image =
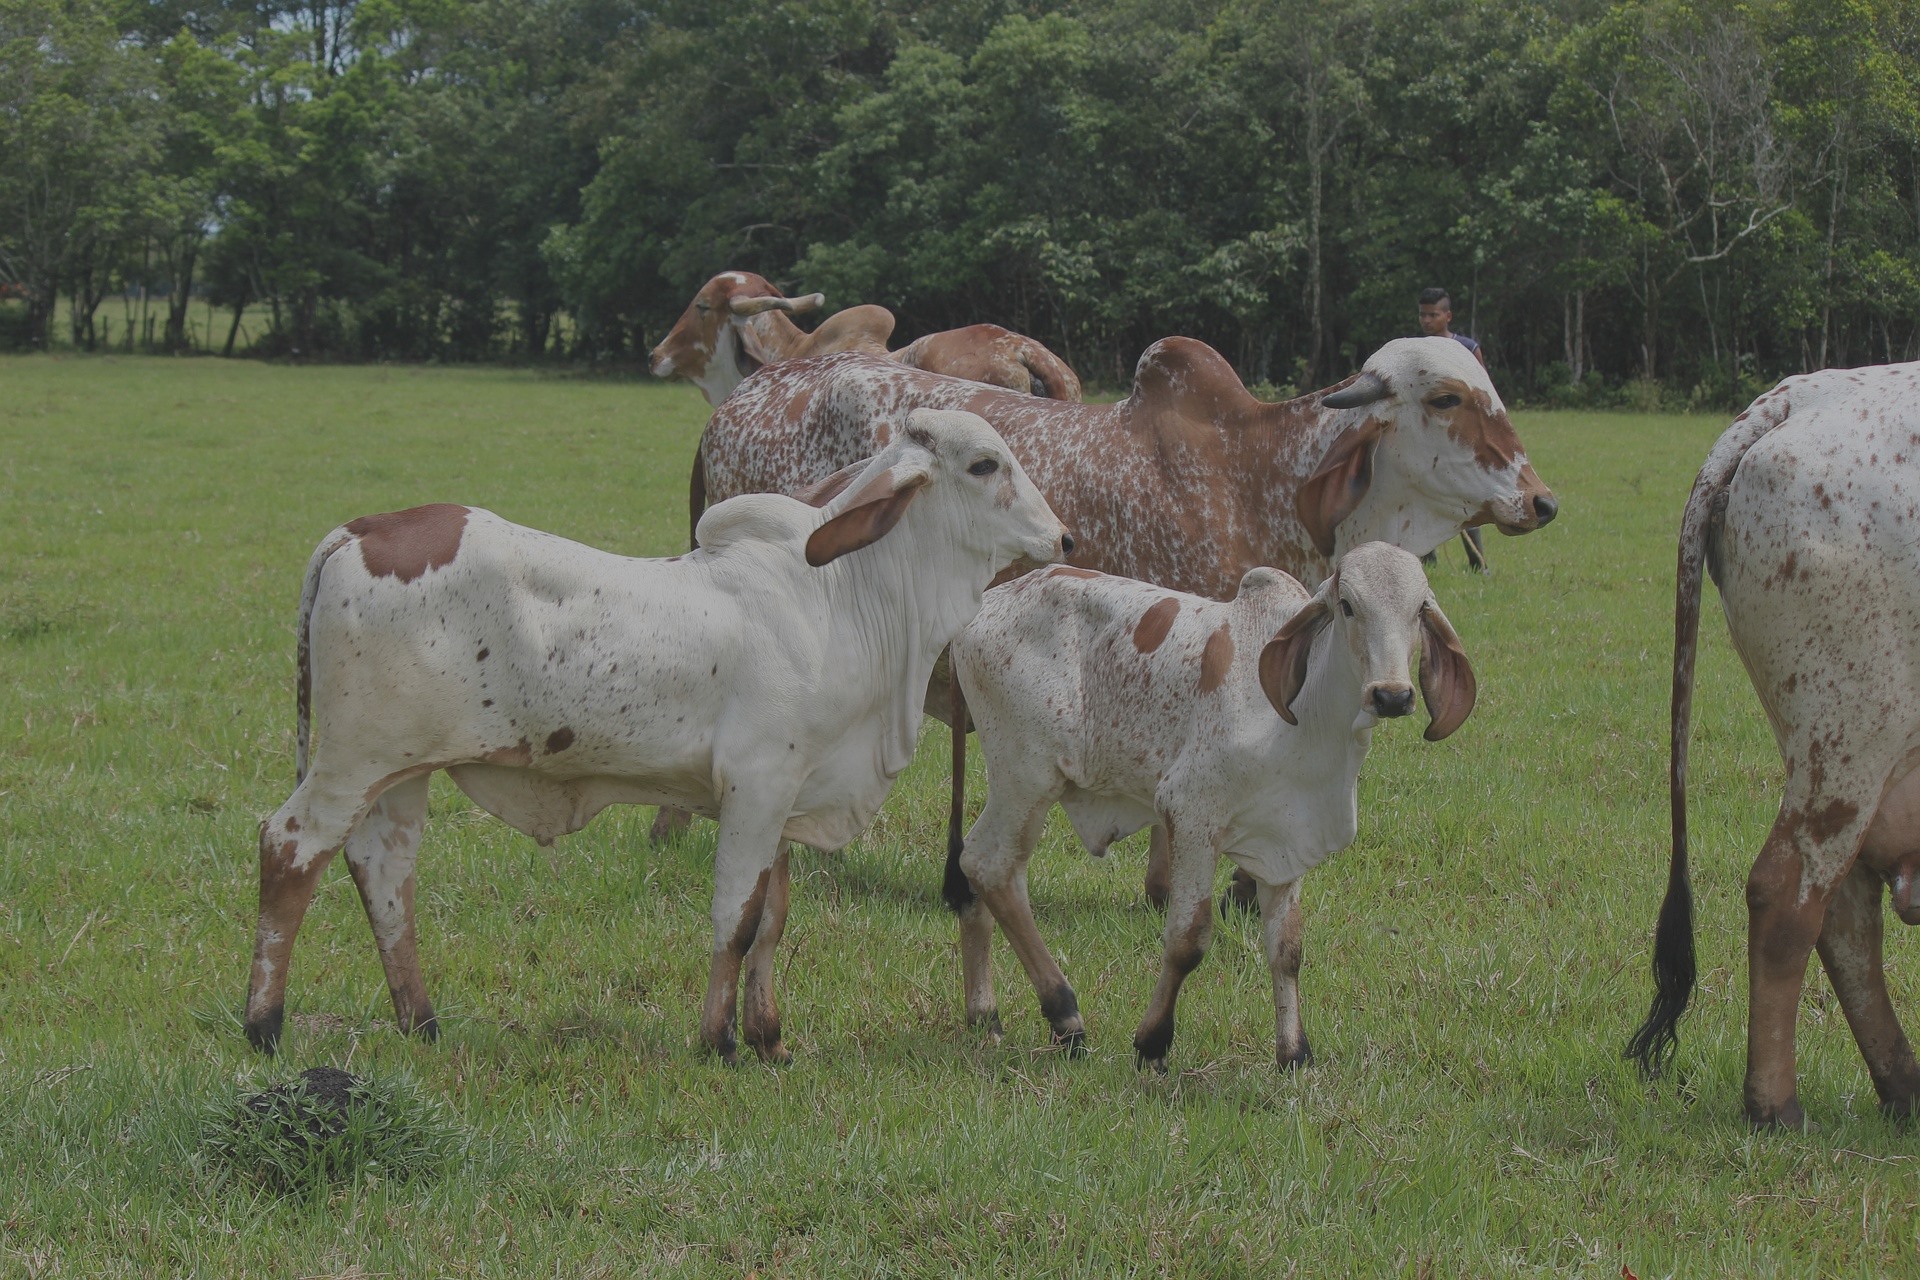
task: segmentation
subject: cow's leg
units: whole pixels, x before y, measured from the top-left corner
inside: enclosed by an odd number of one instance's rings
[[[747,954],[742,1032],[745,1040],[765,1062],[786,1063],[792,1057],[782,1042],[780,1018],[773,986],[775,953],[784,931],[790,901],[789,852],[783,847],[770,868],[757,929]]]
[[[657,847],[665,844],[688,830],[691,824],[693,815],[690,811],[663,805],[659,809],[649,832],[650,843]]]
[[[1220,910],[1224,919],[1230,909],[1237,909],[1243,912],[1255,911],[1259,904],[1258,887],[1250,875],[1242,869],[1236,868],[1220,900]]]
[[[722,809],[715,867],[715,883],[711,912],[714,934],[708,989],[703,1007],[701,1029],[704,1042],[729,1066],[737,1062],[735,1029],[738,991],[743,961],[759,930],[778,854],[783,851],[781,835],[790,794],[776,806],[755,804],[744,798]]]
[[[1878,874],[1858,862],[1832,893],[1817,948],[1885,1109],[1896,1114],[1912,1115],[1920,1101],[1920,1070],[1890,1000],[1882,962],[1882,882]]]
[[[1265,949],[1271,973],[1276,1020],[1276,1064],[1283,1069],[1307,1065],[1313,1057],[1301,1020],[1298,986],[1298,975],[1302,957],[1303,918],[1300,903],[1300,880],[1288,884],[1276,886],[1259,883],[1259,894]]]
[[[274,1053],[281,1036],[288,969],[294,942],[323,870],[348,839],[361,807],[364,789],[330,785],[319,775],[311,771],[288,800],[261,825],[259,839],[259,907],[244,1026],[249,1041],[259,1052]]]
[[[997,921],[1028,975],[1057,1042],[1078,1053],[1084,1045],[1085,1027],[1078,1008],[1076,995],[1044,943],[1033,920],[1027,886],[1026,866],[1055,798],[1053,790],[1020,792],[1011,781],[993,786],[981,815],[967,837],[961,865],[979,898],[960,914],[969,1024],[998,1028],[989,959],[992,924]]]
[[[415,915],[415,865],[427,808],[430,775],[423,775],[398,783],[382,794],[345,843],[345,858],[368,916],[389,985],[397,1025],[403,1033],[417,1033],[430,1040],[438,1038],[437,1021],[425,988],[418,960]]]
[[[1783,807],[1749,875],[1746,892],[1749,915],[1749,1010],[1748,1059],[1744,1093],[1747,1117],[1755,1126],[1804,1127],[1804,1114],[1797,1100],[1795,1054],[1797,1012],[1809,957],[1823,929],[1830,894],[1810,881],[1803,842],[1795,838],[1804,823],[1799,810]]]
[[[1185,977],[1200,963],[1210,942],[1213,921],[1212,882],[1216,853],[1206,842],[1183,843],[1182,828],[1163,815],[1172,839],[1172,881],[1163,940],[1163,962],[1160,977],[1133,1040],[1140,1066],[1165,1072],[1167,1054],[1173,1039],[1175,1007]]]
[[[1164,826],[1156,822],[1151,828],[1148,859],[1143,892],[1147,903],[1156,910],[1166,910],[1170,888],[1171,844]]]

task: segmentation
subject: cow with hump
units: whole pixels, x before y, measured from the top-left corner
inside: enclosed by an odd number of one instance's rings
[[[903,365],[1050,398],[1077,401],[1082,397],[1078,377],[1060,358],[1034,339],[987,323],[928,334],[889,355],[887,345],[896,323],[891,311],[868,303],[835,313],[810,332],[802,330],[788,317],[817,310],[826,300],[818,293],[790,299],[763,276],[732,270],[714,276],[698,292],[669,333],[651,352],[651,372],[657,377],[686,379],[698,386],[710,405],[719,406],[746,377],[767,364],[848,351],[864,351],[884,356]]]
[[[1163,338],[1141,356],[1130,396],[1112,405],[1049,403],[910,370],[868,355],[848,354],[769,367],[748,380],[707,424],[695,461],[695,484],[716,497],[761,490],[792,492],[874,449],[897,416],[918,405],[969,410],[993,423],[1079,540],[1073,564],[1215,599],[1230,598],[1248,569],[1269,565],[1317,588],[1341,551],[1377,539],[1423,555],[1469,526],[1490,524],[1507,534],[1529,533],[1555,518],[1558,503],[1534,470],[1485,368],[1452,339],[1425,337],[1389,341],[1347,383],[1276,404],[1256,400],[1217,351],[1191,338]],[[1155,828],[1147,878],[1147,898],[1164,904],[1167,889],[1166,834]],[[1252,881],[1236,875],[1237,896],[1250,904]],[[937,692],[928,708],[945,719],[947,696]]]
[[[1310,1060],[1296,986],[1302,953],[1301,878],[1357,834],[1357,778],[1377,723],[1414,710],[1408,658],[1418,648],[1418,679],[1430,716],[1427,739],[1444,739],[1470,715],[1477,689],[1471,668],[1414,555],[1383,543],[1348,550],[1312,596],[1291,576],[1263,567],[1246,573],[1233,600],[1222,602],[1064,565],[989,590],[981,612],[953,643],[951,658],[986,757],[990,793],[967,839],[950,845],[946,896],[959,914],[968,1021],[1001,1033],[990,971],[991,934],[997,920],[1027,972],[1058,1041],[1077,1047],[1085,1032],[1074,992],[1037,933],[1026,893],[1026,863],[1054,804],[1063,807],[1087,850],[1101,857],[1111,842],[1155,823],[1171,834],[1171,890],[1160,979],[1133,1040],[1141,1064],[1164,1071],[1180,986],[1204,955],[1212,929],[1211,885],[1222,855],[1249,874],[1257,887],[1276,1015],[1275,1059],[1283,1068]]]
[[[766,1060],[785,1059],[771,976],[788,902],[786,840],[838,850],[864,829],[915,750],[924,690],[936,657],[977,610],[988,581],[1015,559],[1050,564],[1071,550],[1073,541],[998,434],[973,414],[919,410],[877,454],[842,477],[823,508],[773,493],[738,497],[711,508],[700,524],[701,550],[664,560],[624,558],[513,524],[482,510],[445,504],[356,520],[331,532],[310,559],[299,609],[298,786],[260,830],[260,910],[245,1022],[252,1043],[270,1052],[280,1036],[290,951],[321,871],[343,849],[370,920],[401,1029],[433,1036],[437,1027],[415,954],[415,858],[426,815],[429,774],[442,769],[481,807],[542,843],[579,829],[609,803],[678,804],[718,819],[710,982],[701,1023],[705,1043],[732,1062],[737,990],[745,963],[744,1039]]]
[[[1907,1116],[1920,1111],[1920,1067],[1892,1007],[1882,964],[1883,894],[1904,923],[1920,924],[1920,364],[1912,363],[1792,377],[1755,401],[1717,441],[1697,477],[1682,518],[1677,574],[1670,783],[1672,846],[1669,881],[1654,940],[1655,999],[1627,1051],[1651,1075],[1665,1065],[1695,981],[1686,807],[1687,755],[1703,571],[1713,577],[1732,641],[1767,715],[1785,766],[1784,795],[1747,880],[1749,1012],[1745,1109],[1756,1126],[1802,1127],[1806,1119],[1797,1097],[1795,1042],[1797,1015],[1809,957],[1817,950],[1886,1111]]]

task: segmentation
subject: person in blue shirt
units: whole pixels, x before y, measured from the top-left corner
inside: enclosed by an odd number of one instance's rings
[[[1425,336],[1453,338],[1471,352],[1484,368],[1487,363],[1481,345],[1474,339],[1450,330],[1452,315],[1450,297],[1446,289],[1439,287],[1430,287],[1422,290],[1418,296],[1418,316],[1420,331]],[[1470,565],[1484,573],[1489,571],[1479,528],[1474,528],[1463,531],[1462,540]],[[1430,553],[1423,559],[1430,564],[1435,562],[1434,554]]]

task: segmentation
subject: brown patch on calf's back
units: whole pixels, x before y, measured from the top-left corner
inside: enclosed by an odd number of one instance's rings
[[[546,751],[550,754],[555,754],[566,750],[573,744],[575,737],[574,731],[569,727],[563,726],[550,734],[546,741]]]
[[[361,517],[349,523],[345,528],[358,539],[364,567],[374,577],[392,576],[407,584],[431,570],[452,563],[458,552],[469,509],[457,504],[435,503],[396,512]]]
[[[1234,654],[1234,647],[1228,623],[1224,622],[1209,636],[1203,650],[1198,691],[1203,694],[1213,692],[1224,684],[1231,667]]]
[[[1153,652],[1163,643],[1179,610],[1179,601],[1171,596],[1160,600],[1148,608],[1134,628],[1133,641],[1136,650],[1144,654]]]
[[[1049,572],[1050,576],[1086,579],[1098,578],[1104,576],[1098,572],[1067,564],[1063,564],[1050,567]]]

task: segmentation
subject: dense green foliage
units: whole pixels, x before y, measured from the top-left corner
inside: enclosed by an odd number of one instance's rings
[[[249,361],[0,357],[0,754],[0,1276],[1019,1276],[1596,1276],[1902,1276],[1919,1270],[1913,1127],[1885,1121],[1839,1008],[1815,966],[1801,1011],[1801,1096],[1817,1132],[1753,1135],[1741,1116],[1745,1005],[1745,872],[1776,812],[1782,777],[1770,734],[1711,605],[1703,627],[1692,775],[1702,990],[1683,1024],[1677,1081],[1647,1088],[1618,1054],[1650,995],[1646,950],[1665,879],[1665,724],[1675,522],[1695,468],[1724,417],[1522,413],[1517,424],[1563,515],[1539,534],[1489,541],[1494,576],[1468,575],[1449,546],[1432,580],[1481,680],[1475,715],[1446,743],[1423,743],[1417,720],[1381,728],[1362,780],[1360,840],[1307,877],[1303,995],[1316,1066],[1276,1073],[1270,986],[1257,926],[1227,921],[1183,993],[1169,1077],[1135,1071],[1130,1036],[1155,981],[1163,918],[1140,902],[1144,836],[1091,860],[1057,814],[1031,866],[1037,920],[1079,993],[1092,1038],[1085,1060],[1060,1057],[1010,948],[995,944],[1006,1043],[992,1046],[965,1028],[953,920],[938,901],[947,794],[945,733],[932,732],[873,827],[843,853],[795,852],[793,910],[778,968],[791,1067],[719,1067],[696,1037],[711,938],[713,823],[660,851],[646,845],[651,809],[616,807],[544,850],[436,779],[419,869],[420,952],[444,1030],[434,1046],[396,1036],[368,922],[344,867],[329,868],[293,959],[287,1051],[269,1068],[237,1027],[254,925],[257,824],[293,786],[294,609],[307,554],[329,527],[354,514],[449,498],[628,553],[671,554],[684,545],[685,465],[707,407],[691,388],[491,369],[290,367]],[[379,1080],[405,1074],[453,1110],[470,1145],[437,1180],[404,1183],[371,1170],[323,1200],[254,1193],[201,1155],[203,1107],[325,1063]],[[1893,999],[1913,1026],[1920,938],[1895,925],[1886,938]]]
[[[586,357],[629,361],[660,336],[701,280],[729,266],[898,312],[901,336],[989,319],[1035,334],[1098,382],[1123,383],[1144,344],[1173,332],[1211,340],[1253,381],[1318,386],[1412,327],[1412,294],[1432,282],[1454,290],[1457,326],[1481,336],[1510,392],[1581,403],[1605,384],[1728,404],[1782,371],[1920,355],[1920,10],[1908,0],[796,0],[260,0],[0,0],[0,277],[22,290],[21,336],[49,343],[55,293],[72,296],[70,342],[97,345],[89,317],[104,291],[144,287],[168,299],[156,346],[181,348],[189,290],[271,313],[270,351],[390,358]]]

